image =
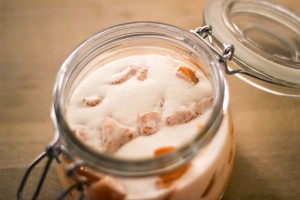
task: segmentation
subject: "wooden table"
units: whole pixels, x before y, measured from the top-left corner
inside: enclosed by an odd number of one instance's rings
[[[194,28],[202,24],[202,14],[206,1],[196,0],[86,0],[18,1],[0,0],[0,154],[0,199],[15,199],[17,189],[25,169],[29,164],[46,146],[53,136],[53,129],[50,117],[51,94],[56,74],[61,64],[70,52],[82,41],[96,32],[109,26],[125,22],[139,20],[145,20],[165,22],[187,29]],[[235,126],[237,152],[233,174],[229,187],[224,196],[225,200],[229,199],[244,200],[265,199],[272,200],[286,199],[291,200],[300,199],[300,100],[276,96],[256,89],[242,82],[235,77],[227,77],[231,91],[231,108]],[[51,169],[40,199],[53,199],[62,190],[54,168]],[[300,13],[300,1],[287,1],[286,5]],[[29,183],[25,197],[35,185]],[[37,179],[39,173],[35,173],[32,181]]]

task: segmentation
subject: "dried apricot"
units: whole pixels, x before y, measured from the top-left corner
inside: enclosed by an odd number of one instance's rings
[[[139,130],[140,134],[143,135],[150,135],[158,131],[160,126],[160,113],[156,112],[148,112],[146,113],[140,114],[138,118]]]
[[[79,168],[78,168],[76,172],[77,172],[77,174],[85,177],[90,181],[96,181],[100,180],[100,177],[86,169],[87,168],[81,167]]]
[[[133,128],[120,123],[120,122],[114,119],[109,117],[105,117],[104,119],[103,117],[101,124],[100,123],[101,133],[101,143],[102,151],[106,153],[110,153],[111,154],[116,152],[121,146],[125,144],[138,135],[137,131]]]
[[[159,176],[159,177],[155,182],[157,188],[167,188],[171,186],[174,181],[178,179],[187,171],[190,166],[190,163],[189,163],[180,167],[169,173]],[[154,155],[156,156],[163,155],[163,154],[171,152],[175,150],[175,147],[173,146],[165,146],[160,148],[159,148],[154,151]]]
[[[87,97],[83,99],[83,101],[87,106],[92,107],[93,107],[101,103],[102,102],[102,98],[97,96],[89,96],[91,97]]]
[[[114,85],[120,84],[135,76],[137,80],[143,81],[146,79],[148,70],[146,67],[142,67],[131,65],[129,66],[120,72],[118,73],[114,76],[113,77],[111,81],[111,84],[116,84]]]
[[[194,119],[205,112],[209,107],[211,107],[213,100],[212,96],[207,98],[203,99],[200,101],[191,102],[191,103],[181,106],[175,109],[166,119],[166,123],[168,126],[182,124],[186,123]]]
[[[177,71],[176,75],[180,78],[182,78],[193,83],[193,84],[197,84],[199,81],[199,80],[196,76],[196,72],[186,67],[182,66],[180,66],[177,70]]]
[[[154,151],[154,155],[157,156],[167,153],[171,152],[175,150],[175,147],[173,146],[164,146],[162,147],[161,147],[157,149]]]
[[[166,188],[171,186],[173,182],[177,180],[189,169],[190,165],[190,162],[189,164],[183,165],[183,166],[178,168],[172,172],[164,175],[162,175],[157,179],[155,183],[157,188]]]
[[[114,179],[112,177],[106,176],[90,185],[87,189],[87,199],[94,200],[102,199],[105,200],[123,200],[126,198],[126,194],[124,189],[121,185],[120,183],[119,183]]]

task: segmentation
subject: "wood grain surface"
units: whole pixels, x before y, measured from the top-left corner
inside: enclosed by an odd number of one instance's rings
[[[0,200],[16,199],[16,192],[25,169],[38,154],[43,151],[53,136],[53,129],[50,117],[51,93],[57,71],[64,60],[73,49],[84,40],[96,32],[107,27],[124,22],[145,20],[169,23],[187,30],[194,28],[202,24],[203,10],[207,2],[199,0],[68,0],[22,0],[18,1],[10,0],[0,0],[0,175]],[[229,84],[231,96],[231,109],[235,127],[237,151],[233,173],[229,186],[224,195],[224,200],[252,200],[256,199],[277,200],[295,200],[300,199],[300,100],[277,96],[260,91],[242,82],[235,77],[227,77]],[[54,199],[62,190],[55,169],[51,169],[39,199]],[[33,182],[37,180],[40,168],[37,168],[29,183],[24,196],[28,198],[34,187]],[[282,3],[300,14],[300,1],[282,1]]]

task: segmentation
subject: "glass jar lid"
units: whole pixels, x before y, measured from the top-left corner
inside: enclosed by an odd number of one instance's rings
[[[213,26],[213,33],[212,42],[221,48],[226,43],[232,44],[235,48],[235,52],[229,68],[239,68],[248,73],[236,73],[237,76],[248,83],[256,87],[274,94],[300,98],[300,17],[286,8],[270,2],[261,0],[211,0],[205,9],[204,14],[204,23]]]

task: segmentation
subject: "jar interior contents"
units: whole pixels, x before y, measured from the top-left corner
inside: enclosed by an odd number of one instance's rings
[[[102,153],[122,158],[135,159],[154,157],[170,152],[193,139],[205,125],[210,115],[213,104],[213,88],[205,73],[194,63],[183,59],[179,59],[167,54],[154,53],[130,55],[101,64],[101,59],[96,58],[87,65],[96,66],[94,71],[83,78],[72,93],[67,109],[67,118],[71,128],[78,139],[91,148]],[[107,199],[192,199],[216,199],[221,196],[230,174],[234,155],[233,133],[228,114],[225,115],[220,127],[211,142],[207,145],[189,162],[171,172],[153,177],[135,178],[122,178],[88,172],[82,169],[79,174],[95,181],[87,188],[87,194],[90,199],[102,198]]]
[[[67,111],[68,119],[77,137],[90,146],[104,153],[133,158],[138,157],[152,156],[154,150],[162,146],[173,145],[178,146],[198,132],[195,128],[191,129],[189,134],[187,130],[190,127],[202,127],[205,122],[212,104],[212,89],[210,83],[201,71],[196,69],[188,64],[176,59],[166,56],[151,54],[146,55],[141,55],[125,57],[106,64],[95,71],[86,78],[79,84],[72,97]],[[142,145],[144,147],[138,151],[135,150]]]

